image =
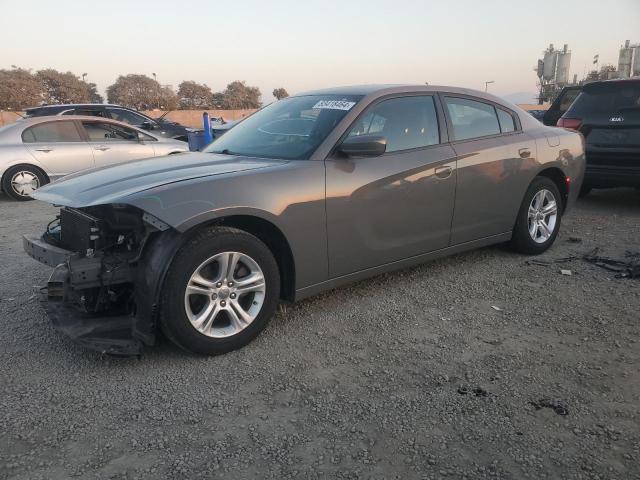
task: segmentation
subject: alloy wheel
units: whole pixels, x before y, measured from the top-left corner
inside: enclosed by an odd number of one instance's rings
[[[266,289],[264,274],[258,263],[246,254],[238,252],[224,252],[215,255],[206,260],[197,267],[191,276],[185,290],[184,301],[186,314],[193,327],[201,333],[209,337],[224,338],[235,335],[246,328],[256,319],[265,301]]]
[[[531,237],[536,243],[545,243],[552,235],[556,226],[558,211],[558,207],[557,202],[552,192],[546,189],[541,189],[533,197],[529,206],[528,213],[528,230]]]

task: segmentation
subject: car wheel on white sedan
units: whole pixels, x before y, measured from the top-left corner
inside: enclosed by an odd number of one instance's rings
[[[514,249],[519,252],[529,254],[540,254],[547,250],[554,242],[559,230],[563,208],[561,195],[555,182],[546,177],[536,177],[530,185],[525,195],[519,211],[511,242]]]
[[[48,182],[46,175],[38,168],[27,164],[22,164],[13,166],[6,170],[2,178],[2,190],[13,199],[20,201],[25,201],[32,200],[32,195],[36,189]]]
[[[199,232],[184,244],[173,260],[163,287],[160,316],[162,328],[166,336],[179,346],[193,353],[211,355],[226,353],[246,345],[264,329],[275,312],[279,300],[280,278],[278,266],[271,252],[259,239],[241,230],[224,227],[214,227]]]

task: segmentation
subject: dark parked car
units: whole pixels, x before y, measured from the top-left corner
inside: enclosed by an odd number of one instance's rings
[[[164,116],[154,119],[140,112],[124,107],[118,105],[102,104],[68,104],[64,105],[48,105],[26,109],[25,114],[26,117],[33,117],[59,115],[73,115],[94,116],[115,119],[145,130],[152,131],[154,135],[180,140],[186,142],[188,138],[188,132],[193,130],[178,123],[165,120]]]
[[[621,186],[640,187],[640,78],[602,81],[591,83],[584,86],[581,93],[558,122],[558,126],[576,130],[583,134],[586,144],[586,172],[582,190],[583,195],[588,193],[591,188],[604,188]]]
[[[78,341],[100,351],[121,354],[139,353],[143,344],[153,344],[158,328],[182,348],[202,354],[219,354],[244,346],[265,327],[280,301],[298,300],[369,276],[494,243],[510,242],[515,250],[533,255],[546,251],[556,239],[563,214],[577,196],[585,167],[582,136],[567,130],[546,127],[519,108],[492,95],[466,89],[429,86],[364,86],[330,89],[297,95],[271,104],[242,121],[201,152],[134,162],[74,175],[35,191],[35,198],[62,206],[59,221],[50,223],[42,237],[24,236],[24,249],[37,260],[55,268],[48,284],[46,309],[54,325]]]
[[[582,86],[570,86],[563,88],[558,96],[551,105],[547,111],[543,114],[542,119],[543,124],[549,126],[556,126],[559,119],[569,108],[582,90]]]

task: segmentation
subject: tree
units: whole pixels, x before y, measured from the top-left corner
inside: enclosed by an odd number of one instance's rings
[[[251,86],[247,86],[244,81],[234,81],[227,85],[226,89],[222,92],[217,93],[213,95],[214,105],[218,108],[229,110],[242,109],[253,109],[262,107],[260,102],[261,93],[258,87]]]
[[[213,94],[211,89],[205,84],[199,84],[194,81],[183,81],[179,86],[178,93],[179,105],[181,109],[208,109],[212,104],[212,100]]]
[[[43,100],[41,86],[33,74],[28,70],[20,68],[15,68],[11,70],[0,70],[0,109],[15,110],[20,110],[29,107],[40,105]]]
[[[40,82],[43,91],[44,101],[48,104],[75,103],[84,103],[90,101],[89,86],[77,77],[71,72],[59,72],[53,69],[40,70],[36,74],[36,79]]]
[[[102,103],[104,102],[104,98],[98,93],[96,84],[94,83],[89,83],[87,84],[89,99],[90,103]]]
[[[125,76],[119,76],[114,84],[110,85],[107,89],[107,97],[109,102],[118,104],[140,110],[146,110],[157,108],[174,109],[177,105],[177,98],[174,92],[168,87],[161,87],[157,81],[144,75],[134,74],[130,74]]]
[[[278,100],[280,100],[289,96],[287,90],[281,87],[273,90],[272,95]]]

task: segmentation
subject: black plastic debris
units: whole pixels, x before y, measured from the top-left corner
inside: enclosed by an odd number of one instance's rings
[[[565,257],[554,259],[545,260],[537,259],[531,259],[524,261],[527,265],[550,266],[554,264],[560,264],[569,262],[578,258],[574,256]]]
[[[486,397],[490,394],[484,389],[480,387],[476,387],[472,388],[468,386],[464,385],[460,385],[462,386],[459,386],[457,392],[462,395],[472,394],[476,396],[477,397]]]
[[[549,408],[553,409],[556,414],[564,416],[568,415],[568,408],[567,403],[561,400],[557,399],[544,398],[537,401],[531,401],[530,404],[537,410],[544,408]]]
[[[583,260],[605,269],[616,273],[616,278],[640,278],[640,253],[627,251],[625,255],[625,260],[615,259],[599,255],[600,249],[598,246],[583,256]]]

